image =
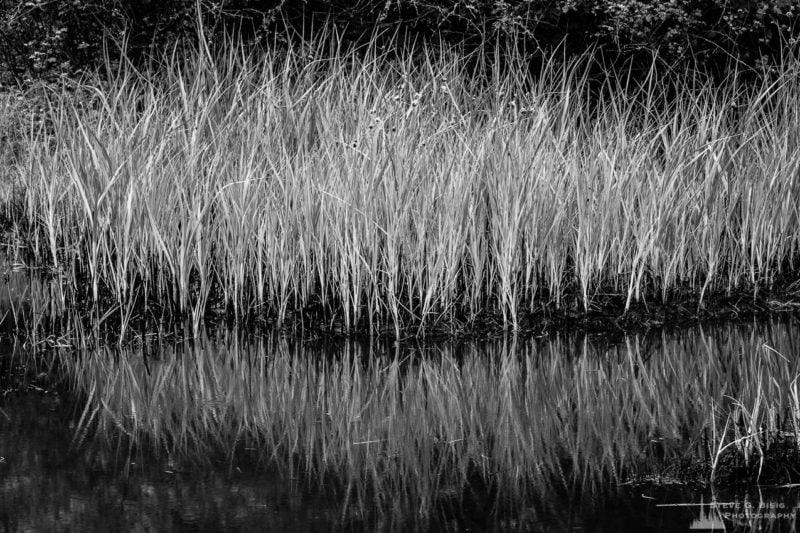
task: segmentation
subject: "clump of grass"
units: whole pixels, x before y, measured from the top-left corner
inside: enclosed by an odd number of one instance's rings
[[[486,79],[474,58],[450,49],[424,55],[391,57],[375,49],[325,51],[325,37],[282,52],[248,53],[231,41],[213,53],[203,44],[186,56],[166,55],[155,72],[139,72],[124,62],[99,81],[83,80],[48,94],[45,125],[30,128],[11,171],[20,192],[14,216],[29,229],[18,233],[38,262],[51,264],[74,301],[88,300],[120,314],[123,332],[131,316],[149,305],[194,316],[196,324],[212,304],[225,306],[238,316],[264,313],[281,321],[312,306],[321,309],[327,322],[399,331],[489,312],[502,314],[504,325],[515,328],[524,314],[545,304],[563,308],[575,295],[586,310],[600,291],[624,295],[628,303],[688,289],[701,295],[761,290],[797,266],[800,214],[798,64],[790,53],[779,71],[754,90],[741,90],[735,80],[721,89],[696,78],[663,80],[656,65],[640,86],[611,71],[595,100],[584,67],[594,59],[590,55],[567,63],[546,61],[540,73],[529,74],[523,56],[507,57],[505,67]]]
[[[798,340],[795,326],[774,322],[762,327],[687,332],[655,338],[633,337],[613,347],[558,336],[548,342],[507,339],[485,345],[417,347],[404,352],[375,345],[342,344],[322,352],[277,337],[201,339],[184,347],[165,347],[157,358],[145,358],[139,350],[104,349],[77,357],[71,352],[58,359],[68,378],[87,399],[78,434],[121,435],[137,446],[147,444],[172,456],[206,457],[221,451],[232,459],[244,448],[255,450],[268,462],[294,468],[316,483],[341,483],[353,498],[384,508],[400,505],[426,515],[444,501],[458,501],[471,491],[485,490],[485,497],[520,502],[565,489],[595,490],[637,476],[668,475],[676,462],[707,464],[706,473],[713,471],[711,459],[731,436],[721,430],[746,405],[756,425],[791,405],[785,393],[797,384],[798,362],[778,356],[771,350],[786,351]],[[793,425],[798,425],[797,411],[789,411]]]

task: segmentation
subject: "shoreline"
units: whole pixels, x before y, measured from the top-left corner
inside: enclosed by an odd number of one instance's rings
[[[222,298],[210,298],[206,303],[206,311],[199,318],[148,298],[146,309],[141,296],[127,311],[127,324],[120,331],[120,310],[111,293],[101,288],[98,305],[93,305],[88,298],[78,298],[73,294],[68,296],[57,314],[47,317],[61,323],[64,318],[81,320],[85,332],[98,328],[105,340],[116,338],[122,330],[125,336],[159,335],[182,329],[200,327],[212,333],[222,328],[256,334],[276,332],[305,341],[326,341],[347,340],[377,342],[464,342],[499,339],[511,336],[521,338],[540,337],[563,333],[607,337],[612,340],[621,336],[671,330],[720,322],[739,323],[759,318],[800,312],[800,281],[786,275],[770,289],[740,290],[730,294],[706,293],[701,302],[698,290],[674,291],[666,302],[652,296],[641,301],[632,301],[626,311],[626,294],[603,293],[594,297],[588,311],[584,310],[578,295],[567,295],[564,299],[570,303],[560,307],[544,302],[537,303],[534,310],[520,312],[516,329],[506,321],[501,310],[484,310],[471,317],[464,313],[432,314],[422,323],[404,318],[405,323],[397,328],[392,323],[370,324],[365,318],[348,329],[340,317],[341,310],[323,309],[319,303],[313,303],[301,309],[287,309],[282,321],[274,314],[250,310],[237,312],[225,306]],[[0,320],[0,327],[9,337],[24,332],[32,309],[44,310],[51,304],[40,294],[36,303],[29,299],[16,302],[14,311]],[[24,285],[34,278],[44,287],[55,281],[46,276],[36,276],[34,272],[47,266],[33,269],[18,282]],[[37,332],[60,335],[59,326]],[[92,287],[80,285],[76,292],[88,295]],[[16,286],[10,290],[19,295],[20,289]],[[131,292],[139,291],[142,287],[132,286]],[[101,323],[93,323],[102,315]],[[65,284],[58,290],[65,292]]]
[[[575,298],[571,307],[560,309],[542,302],[534,312],[520,313],[519,327],[515,329],[504,323],[501,311],[482,312],[471,319],[464,316],[428,320],[439,324],[421,327],[417,323],[401,328],[399,338],[392,324],[371,328],[366,323],[347,331],[339,321],[319,317],[321,311],[314,307],[289,313],[282,324],[278,324],[273,317],[254,317],[236,322],[231,313],[220,312],[206,315],[204,323],[212,329],[222,326],[260,331],[277,329],[302,339],[335,340],[410,341],[454,342],[488,340],[512,336],[524,338],[546,336],[551,334],[570,333],[615,337],[619,335],[637,334],[724,322],[739,323],[762,317],[800,312],[800,290],[794,281],[769,290],[761,289],[757,293],[743,290],[730,294],[706,294],[701,302],[697,293],[689,291],[671,298],[668,302],[652,301],[632,302],[630,308],[625,312],[625,294],[609,294],[595,299],[587,313]]]

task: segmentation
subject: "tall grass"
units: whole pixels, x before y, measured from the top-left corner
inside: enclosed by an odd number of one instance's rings
[[[510,339],[482,345],[399,348],[350,344],[315,348],[274,337],[244,340],[235,336],[200,340],[196,344],[162,348],[156,357],[142,357],[141,350],[106,349],[80,355],[65,351],[59,361],[68,379],[88,401],[79,424],[79,437],[122,435],[134,445],[145,444],[175,457],[209,457],[224,451],[233,465],[245,448],[322,486],[336,484],[363,506],[428,513],[444,502],[458,501],[474,490],[486,500],[510,501],[522,506],[565,490],[600,492],[610,483],[623,483],[633,476],[668,475],[673,462],[710,463],[724,446],[769,446],[769,439],[743,441],[728,423],[746,406],[756,427],[782,416],[798,427],[797,394],[798,361],[779,355],[797,350],[797,324],[772,322],[762,326],[693,331],[652,338],[630,337],[614,347],[563,336],[544,341]]]
[[[639,85],[614,71],[596,92],[586,74],[591,55],[564,63],[553,58],[531,75],[522,56],[511,56],[488,77],[482,61],[449,48],[423,54],[392,56],[373,47],[355,52],[321,38],[279,51],[268,49],[253,55],[230,41],[213,53],[205,44],[184,55],[166,53],[154,71],[140,72],[124,61],[101,79],[75,82],[47,94],[45,118],[27,131],[12,170],[25,207],[14,212],[27,229],[16,236],[29,245],[35,261],[53,266],[74,298],[99,302],[106,293],[125,324],[145,304],[202,317],[216,303],[240,315],[263,312],[280,321],[311,306],[322,309],[325,320],[346,329],[367,325],[377,330],[448,324],[486,312],[502,314],[504,325],[516,328],[524,314],[543,305],[591,307],[600,292],[620,295],[630,302],[690,290],[700,295],[761,290],[797,267],[800,205],[800,69],[793,55],[759,87],[744,90],[734,80],[722,89],[695,78],[663,77],[656,65]]]

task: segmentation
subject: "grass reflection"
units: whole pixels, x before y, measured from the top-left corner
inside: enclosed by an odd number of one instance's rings
[[[619,484],[656,475],[666,482],[696,468],[694,476],[707,477],[711,465],[725,465],[727,449],[752,458],[797,430],[798,417],[796,388],[798,330],[794,318],[746,326],[727,326],[627,338],[614,346],[569,336],[522,340],[513,337],[480,345],[399,346],[349,343],[321,346],[297,343],[275,335],[245,340],[231,333],[155,350],[150,346],[126,350],[108,348],[78,355],[63,353],[62,363],[78,390],[88,397],[78,434],[123,435],[134,444],[151,444],[177,462],[225,454],[230,459],[247,451],[317,483],[339,485],[348,504],[427,515],[444,505],[467,501],[498,505],[525,505],[545,495],[603,490],[610,482]]]

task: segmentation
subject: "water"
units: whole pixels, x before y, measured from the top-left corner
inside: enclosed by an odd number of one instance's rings
[[[237,531],[324,531],[339,517],[336,502],[323,494],[306,496],[297,482],[286,481],[272,475],[238,469],[228,470],[221,466],[187,472],[176,472],[160,461],[125,461],[121,451],[89,445],[77,450],[69,445],[74,433],[70,422],[74,415],[74,406],[62,405],[45,395],[31,394],[6,400],[6,415],[0,425],[0,447],[4,460],[0,467],[0,531]]]
[[[305,342],[277,335],[246,335],[225,330],[179,341],[156,337],[134,338],[127,346],[67,347],[67,339],[42,339],[22,345],[9,342],[0,346],[0,527],[3,531],[298,531],[359,530],[694,531],[795,531],[800,492],[790,485],[800,479],[796,457],[760,464],[761,451],[793,443],[800,423],[800,397],[798,393],[800,322],[796,316],[782,315],[759,321],[610,338],[570,334],[521,339],[511,336],[487,342],[462,344]],[[758,478],[760,488],[737,489],[730,484],[738,476]],[[716,486],[701,483],[715,462]]]
[[[110,450],[101,446],[88,446],[78,451],[69,447],[75,406],[49,399],[47,394],[37,393],[7,398],[4,409],[10,418],[2,417],[0,444],[4,460],[0,465],[0,528],[5,531],[309,531],[391,529],[391,521],[372,523],[359,521],[358,516],[342,517],[341,498],[266,470],[248,471],[225,465],[185,472],[174,472],[164,458],[133,464],[124,462],[128,450]],[[610,486],[606,493],[583,499],[554,496],[550,502],[549,517],[525,525],[536,531],[698,531],[703,524],[716,524],[717,530],[734,531],[794,531],[800,498],[796,489],[767,490],[736,493],[717,491],[694,491],[680,486],[621,488]],[[443,530],[482,530],[493,526],[486,518],[464,516],[440,521]],[[723,513],[735,511],[751,518],[726,518]],[[708,504],[714,500],[718,506],[682,506],[691,502]],[[514,523],[496,524],[496,530]],[[664,504],[680,504],[675,507],[658,507]]]

